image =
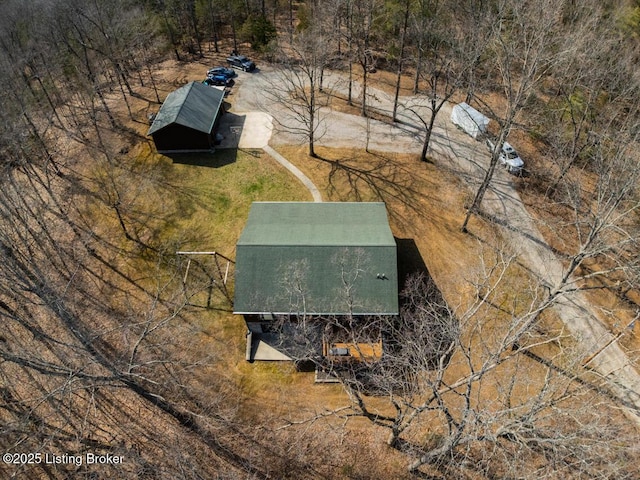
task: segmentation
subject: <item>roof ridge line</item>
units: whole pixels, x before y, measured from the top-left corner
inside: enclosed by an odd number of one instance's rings
[[[184,98],[184,100],[181,104],[176,115],[176,120],[179,118],[182,111],[192,90],[193,86],[196,82],[192,81],[180,88],[183,88],[188,87],[187,92]],[[174,93],[175,91],[170,93],[170,95]]]

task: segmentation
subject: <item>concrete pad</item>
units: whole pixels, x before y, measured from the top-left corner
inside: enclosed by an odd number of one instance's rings
[[[223,138],[222,142],[216,146],[216,149],[237,149],[238,147],[242,131],[246,122],[246,115],[227,112],[222,117],[216,133],[222,136]]]
[[[223,136],[223,140],[216,148],[225,149],[237,148],[252,149],[259,149],[267,145],[271,137],[273,129],[272,117],[266,113],[260,112],[227,112],[222,117],[217,133]]]
[[[245,116],[245,121],[239,141],[239,148],[262,148],[268,144],[272,134],[273,128],[273,124],[271,115],[261,112],[248,112],[244,114]]]
[[[264,340],[271,340],[272,342],[276,341],[275,339],[270,337],[269,334],[258,334],[254,333],[253,335],[247,337],[247,341],[252,341],[250,359],[260,361],[291,361],[291,358],[275,348]]]

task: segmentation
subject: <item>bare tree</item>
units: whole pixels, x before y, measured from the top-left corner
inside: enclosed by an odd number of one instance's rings
[[[409,17],[411,4],[411,0],[406,0],[404,6],[404,12],[401,30],[400,44],[397,62],[397,72],[396,81],[392,119],[395,123],[397,119],[397,112],[400,89],[403,70],[407,32],[409,24]]]
[[[162,188],[172,188],[167,178],[153,177],[161,172],[139,169],[117,154],[120,146],[132,141],[112,126],[94,88],[99,88],[110,108],[107,92],[120,82],[106,71],[113,66],[89,42],[97,27],[64,2],[43,2],[53,10],[35,21],[35,26],[65,39],[51,53],[48,71],[64,71],[58,60],[69,69],[56,80],[65,93],[54,104],[69,136],[58,135],[48,122],[52,108],[32,78],[33,93],[21,77],[25,63],[14,64],[7,51],[0,49],[3,83],[14,88],[3,91],[0,136],[0,256],[4,262],[0,274],[0,319],[4,328],[0,338],[0,449],[5,453],[38,452],[81,456],[87,453],[123,455],[127,460],[121,465],[33,465],[4,463],[0,470],[7,476],[38,478],[67,478],[78,475],[123,478],[153,477],[158,478],[265,478],[269,476],[241,451],[274,458],[275,471],[287,463],[282,455],[239,430],[234,420],[237,402],[224,400],[234,396],[235,384],[221,382],[215,400],[208,389],[218,382],[210,375],[200,375],[215,359],[194,340],[202,331],[189,320],[188,305],[208,287],[208,282],[183,284],[183,272],[175,262],[175,240],[161,236],[169,212],[140,209],[139,195],[157,195]],[[281,468],[300,478],[313,478],[313,474],[295,462]],[[48,23],[58,14],[66,21],[54,26]],[[66,116],[71,111],[79,117],[77,125]],[[4,41],[15,31],[6,29],[2,35]],[[111,228],[122,220],[123,230]],[[121,58],[114,42],[114,58]],[[43,82],[49,93],[57,91]],[[28,41],[44,41],[45,35]],[[87,71],[95,74],[90,83]],[[141,248],[141,242],[153,248]]]
[[[555,94],[543,108],[538,121],[540,131],[548,145],[549,159],[557,164],[558,170],[546,194],[553,196],[572,167],[577,164],[588,165],[590,156],[598,150],[599,137],[618,127],[622,118],[621,112],[633,107],[633,98],[638,87],[632,76],[635,52],[620,48],[620,37],[611,34],[617,28],[610,24],[610,19],[600,4],[589,6],[588,15],[581,11],[571,18],[567,35],[561,40],[570,47],[566,49],[571,53],[563,58],[554,70],[552,90]]]
[[[281,128],[291,133],[304,136],[307,142],[309,156],[316,157],[315,143],[324,133],[324,126],[322,114],[322,109],[328,105],[331,87],[322,86],[322,77],[332,58],[324,36],[316,30],[310,29],[297,35],[292,45],[282,49],[279,58],[278,80],[267,93],[269,99],[276,102],[286,110],[284,118],[275,118]]]
[[[468,57],[480,54],[483,45],[475,45],[467,52],[468,43],[464,41],[466,33],[462,31],[455,10],[449,10],[438,2],[428,2],[420,1],[418,7],[416,25],[418,40],[415,62],[417,67],[416,76],[416,86],[419,80],[425,81],[428,87],[427,98],[416,97],[405,104],[404,108],[412,113],[424,126],[425,132],[420,160],[426,161],[431,137],[437,116],[441,109],[462,86],[466,76],[466,69],[474,67],[474,59]]]
[[[517,115],[524,107],[539,82],[549,74],[550,68],[565,51],[553,47],[558,41],[559,20],[551,3],[525,2],[513,2],[505,0],[498,3],[501,8],[494,13],[492,43],[487,53],[494,68],[493,72],[501,88],[505,103],[502,113],[491,115],[499,123],[499,130],[489,166],[469,208],[461,229],[466,232],[470,217],[478,210],[493,177],[500,153]]]
[[[639,179],[638,166],[640,162],[637,152],[639,143],[636,111],[617,124],[615,131],[600,137],[591,151],[590,169],[595,178],[592,184],[579,177],[574,180],[565,178],[561,184],[566,204],[572,213],[571,230],[573,235],[570,239],[565,235],[561,236],[568,252],[568,264],[554,287],[558,291],[595,288],[593,281],[605,288],[614,286],[624,292],[639,288],[637,281],[640,270],[638,255],[640,244],[640,231],[637,220],[640,209],[640,197],[637,187]],[[568,228],[566,224],[560,228]]]
[[[362,78],[361,85],[361,116],[368,116],[367,107],[368,75],[375,67],[373,51],[374,37],[377,32],[375,25],[381,19],[382,3],[378,0],[353,0],[350,12],[350,44],[352,52],[356,62],[360,65]]]
[[[335,318],[318,319],[327,331],[340,331],[340,339],[352,346],[370,344],[377,333],[382,335],[384,350],[383,357],[361,355],[353,361],[330,357],[317,360],[340,380],[351,401],[349,405],[287,424],[291,428],[329,416],[342,418],[363,417],[389,432],[387,443],[409,456],[409,471],[440,472],[452,477],[459,476],[467,469],[487,475],[517,471],[523,478],[536,478],[536,466],[542,462],[554,471],[562,470],[558,466],[568,455],[575,459],[571,466],[586,475],[597,475],[604,459],[622,458],[633,449],[629,439],[634,429],[626,429],[622,417],[612,420],[593,410],[589,401],[612,413],[615,408],[599,391],[600,387],[584,381],[579,374],[578,359],[569,351],[552,348],[561,338],[531,328],[530,320],[547,304],[543,292],[532,287],[531,296],[521,304],[522,294],[505,295],[503,288],[513,261],[513,256],[498,256],[486,264],[486,269],[475,282],[479,299],[466,308],[452,309],[443,299],[432,280],[420,275],[410,277],[403,295],[403,308],[399,317]],[[626,438],[617,447],[598,449],[598,436]],[[496,324],[496,305],[508,305],[509,311]],[[539,352],[556,351],[551,358]],[[490,460],[482,453],[491,451]]]

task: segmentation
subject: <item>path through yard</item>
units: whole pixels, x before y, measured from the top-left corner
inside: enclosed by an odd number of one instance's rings
[[[235,110],[224,115],[217,132],[224,136],[219,148],[224,149],[262,149],[296,177],[310,192],[315,202],[322,202],[322,197],[320,191],[306,175],[269,145],[273,129],[273,117],[267,113],[257,111],[241,112]]]

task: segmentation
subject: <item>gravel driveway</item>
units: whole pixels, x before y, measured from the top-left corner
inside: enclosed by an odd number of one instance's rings
[[[589,358],[589,366],[607,380],[611,390],[628,404],[634,406],[633,418],[640,424],[640,375],[598,316],[596,308],[589,303],[582,291],[564,294],[554,305],[555,311],[581,345],[583,358]],[[498,169],[482,205],[483,211],[494,217],[497,223],[504,226],[503,233],[518,254],[520,262],[551,289],[559,285],[565,268],[549,247],[523,204],[510,176],[503,169]],[[415,112],[426,116],[426,97],[402,97],[399,111],[403,124],[396,126],[364,118],[337,112],[323,111],[322,134],[316,143],[324,146],[365,148],[368,126],[370,133],[370,148],[374,150],[415,153],[421,153],[423,130]],[[470,185],[477,188],[489,163],[489,155],[483,145],[455,128],[450,121],[451,105],[445,104],[438,116],[431,139],[430,156],[455,172]],[[240,73],[238,87],[230,100],[233,105],[232,112],[269,112],[276,120],[270,141],[271,145],[304,143],[306,139],[277,127],[277,120],[285,118],[286,111],[282,106],[268,100],[264,93],[277,79],[277,74],[266,66],[262,71],[252,74]],[[383,92],[370,88],[370,104],[382,111],[392,112],[392,97]],[[334,73],[326,76],[327,85],[346,94],[346,83],[343,75]],[[246,121],[261,118],[248,113]],[[258,139],[266,137],[253,133]],[[359,93],[356,85],[354,96]]]

